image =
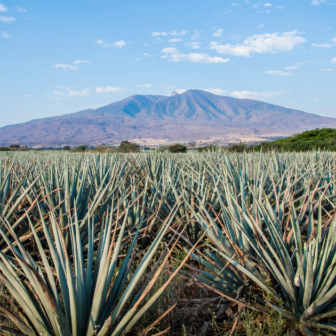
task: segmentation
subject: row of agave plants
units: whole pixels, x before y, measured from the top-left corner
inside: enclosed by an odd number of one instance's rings
[[[25,335],[121,335],[130,331],[165,290],[176,274],[181,272],[217,293],[230,303],[268,314],[272,309],[283,315],[295,329],[312,336],[314,328],[322,328],[336,331],[336,261],[335,207],[336,201],[335,155],[329,152],[228,154],[224,152],[171,154],[157,152],[125,155],[63,154],[41,152],[37,154],[21,153],[14,155],[0,154],[0,279],[20,307],[20,316],[16,316],[0,307]],[[182,246],[188,255],[177,269],[171,268],[172,252]],[[160,288],[153,292],[153,286],[168,263],[172,274]],[[164,251],[153,267],[152,258],[163,245]]]

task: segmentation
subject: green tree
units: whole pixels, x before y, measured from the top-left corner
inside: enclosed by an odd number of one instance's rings
[[[261,150],[261,148],[264,150],[282,150],[290,152],[294,152],[307,151],[317,149],[335,151],[336,149],[336,129],[328,128],[318,129],[303,132],[299,134],[295,134],[291,137],[278,139],[274,141],[261,143],[260,145],[256,146],[255,150]]]
[[[14,144],[9,146],[11,150],[18,150],[22,147],[20,145]]]
[[[77,147],[74,149],[77,151],[85,151],[88,147],[88,145],[82,145]]]
[[[119,144],[118,152],[123,153],[136,153],[140,152],[140,146],[138,144],[129,142],[130,141],[122,141],[120,145]]]
[[[240,153],[246,151],[247,151],[248,148],[246,144],[241,142],[236,144],[231,144],[229,148],[227,149],[231,152],[236,152]]]
[[[210,146],[201,147],[197,148],[198,153],[199,152],[210,151],[215,151],[217,147],[218,146],[212,145],[208,145]]]
[[[106,145],[104,144],[103,144],[96,146],[94,150],[95,152],[104,153],[108,152],[111,153],[115,152],[118,150],[115,147]]]
[[[177,144],[179,143],[170,145],[167,147],[169,152],[174,153],[186,153],[187,151],[187,147],[181,144]]]
[[[70,150],[71,149],[70,146],[65,146],[64,145],[63,150]]]

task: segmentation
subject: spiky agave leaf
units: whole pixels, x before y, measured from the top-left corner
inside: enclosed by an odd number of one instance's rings
[[[140,311],[127,304],[132,297],[137,297],[137,308],[143,299],[136,288],[145,272],[177,211],[175,207],[162,226],[156,237],[134,272],[130,273],[136,243],[141,225],[137,228],[122,263],[117,267],[126,227],[129,209],[114,222],[113,210],[109,207],[102,222],[98,253],[94,253],[94,230],[91,218],[87,221],[88,244],[87,249],[83,250],[80,226],[76,213],[74,218],[69,218],[70,224],[68,231],[70,238],[70,252],[66,247],[64,238],[65,232],[61,228],[53,213],[49,213],[52,224],[52,233],[48,228],[42,215],[41,219],[46,242],[42,242],[29,218],[29,222],[41,259],[40,263],[35,261],[21,243],[14,232],[6,222],[5,225],[10,233],[10,237],[14,239],[19,248],[15,247],[1,228],[0,233],[7,243],[12,253],[12,257],[1,254],[0,269],[2,273],[1,278],[11,294],[19,304],[26,315],[29,323],[17,325],[22,331],[30,335],[38,334],[55,335],[92,335],[95,331],[100,335],[114,334],[118,335],[126,328],[130,322],[134,325],[134,316]],[[50,253],[44,252],[46,243]]]
[[[254,251],[254,255],[243,250],[244,258],[237,258],[233,253],[241,247],[230,239],[231,247],[224,248],[222,239],[216,234],[221,230],[208,214],[201,208],[198,214],[199,222],[204,229],[208,226],[215,230],[209,230],[207,234],[212,244],[207,244],[209,251],[205,250],[207,258],[212,264],[196,255],[191,255],[213,272],[209,274],[204,271],[199,272],[203,277],[197,275],[197,279],[226,294],[229,288],[235,285],[233,280],[225,276],[228,270],[223,267],[224,261],[255,283],[255,286],[269,294],[267,305],[274,309],[297,325],[304,334],[311,334],[310,327],[317,327],[336,331],[336,323],[318,323],[319,320],[336,316],[336,288],[335,284],[336,268],[336,258],[334,253],[336,246],[336,215],[324,224],[325,231],[322,233],[322,211],[321,202],[319,202],[317,224],[309,229],[309,241],[303,242],[307,239],[304,233],[304,221],[299,222],[293,202],[288,219],[291,223],[294,246],[290,244],[283,244],[284,236],[275,213],[270,205],[265,207],[254,197],[253,199],[263,223],[261,227],[257,224],[258,216],[246,211],[237,204],[237,208],[251,230],[247,231],[245,225],[231,213],[231,219],[224,218],[227,226],[236,226],[240,231]],[[263,266],[276,284],[276,290],[271,288],[269,283],[262,277],[260,271]],[[249,263],[256,265],[258,261],[262,267],[251,268]],[[308,221],[312,219],[312,213],[308,213]],[[238,290],[236,285],[233,291]],[[207,216],[208,223],[204,220]],[[258,302],[262,303],[259,296]],[[222,262],[218,257],[223,258]]]

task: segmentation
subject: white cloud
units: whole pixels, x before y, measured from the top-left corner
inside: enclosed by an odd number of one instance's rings
[[[87,63],[85,64],[91,63],[93,62],[89,60],[77,60],[72,63],[74,64],[84,64]]]
[[[232,3],[231,6],[239,6],[239,4],[237,3]]]
[[[313,102],[317,102],[322,100],[321,99],[313,99]]]
[[[311,4],[314,5],[327,4],[331,2],[327,0],[326,0],[312,0]]]
[[[284,69],[289,70],[297,69],[304,63],[300,62],[297,62],[292,66],[288,66]]]
[[[98,41],[94,42],[102,47],[109,47],[112,45],[107,43],[103,40],[101,38],[100,40],[96,40]]]
[[[200,31],[195,30],[194,33],[194,34],[191,38],[192,40],[196,40],[199,39],[200,35],[201,36],[199,32]]]
[[[9,9],[2,4],[0,4],[0,12],[4,12],[8,10]]]
[[[161,51],[164,53],[173,54],[173,53],[177,53],[178,51],[179,50],[173,47],[167,47],[169,48],[165,48]]]
[[[181,94],[187,91],[187,90],[182,88],[180,89],[175,89],[174,91],[179,94]]]
[[[70,98],[74,98],[78,97],[89,96],[91,92],[91,89],[89,88],[84,89],[77,91],[75,91],[69,87],[59,86],[54,91],[50,92],[47,93],[49,97],[49,98],[53,99]]]
[[[158,32],[151,32],[152,36],[156,37],[157,36],[166,36],[171,35],[173,36],[184,35],[188,32],[186,30],[182,30],[179,32],[175,31],[171,32],[164,32],[166,31]]]
[[[224,59],[220,57],[212,57],[207,54],[203,53],[196,53],[184,54],[180,52],[175,48],[165,48],[161,51],[167,54],[170,54],[170,56],[166,55],[161,57],[162,58],[166,58],[170,61],[177,62],[181,62],[185,61],[191,63],[204,63],[208,64],[219,63],[224,63],[229,61],[229,59]]]
[[[136,87],[143,88],[150,88],[154,85],[152,84],[143,84],[141,85],[136,85]]]
[[[1,16],[0,14],[0,22],[8,23],[16,21],[17,20],[13,17],[9,17]]]
[[[295,30],[294,31],[281,33],[267,34],[254,35],[248,38],[241,44],[231,45],[232,44],[221,45],[216,42],[210,42],[210,49],[214,49],[219,53],[228,54],[238,56],[251,57],[251,54],[256,53],[272,53],[288,51],[292,50],[296,45],[306,42],[306,40],[302,37],[296,35],[300,34]]]
[[[332,42],[336,43],[336,37],[333,38],[329,40],[333,41]]]
[[[266,74],[275,75],[277,75],[283,77],[287,77],[293,75],[293,73],[280,71],[272,70],[270,71],[265,71]]]
[[[53,67],[55,68],[59,68],[65,70],[65,71],[70,70],[76,70],[79,68],[76,66],[74,66],[66,64],[54,64]]]
[[[266,25],[262,24],[257,27],[258,28],[262,28]]]
[[[332,58],[331,63],[336,63],[336,57],[334,58]]]
[[[124,41],[122,40],[121,40],[119,41],[114,42],[114,46],[117,47],[121,48],[126,45],[128,44]]]
[[[184,35],[188,32],[185,30],[181,30],[180,32],[172,31],[174,32],[170,33],[171,35],[176,36],[180,35]]]
[[[313,44],[311,45],[315,47],[326,48],[331,48],[333,45],[329,43],[324,43],[326,44]]]
[[[333,69],[319,69],[322,71],[333,71]]]
[[[181,39],[176,38],[178,39],[169,39],[169,42],[174,43],[184,41]]]
[[[27,10],[21,7],[17,6],[18,7],[14,7],[14,11],[15,10],[18,12],[26,12]]]
[[[275,7],[278,9],[283,9],[284,7],[284,5],[279,5]]]
[[[9,38],[12,36],[10,35],[6,32],[5,31],[1,31],[0,34],[1,37],[4,38]]]
[[[162,32],[154,32],[150,33],[153,34],[151,35],[155,37],[158,36],[168,36],[170,33],[164,31]]]
[[[127,90],[120,87],[116,87],[106,86],[108,87],[103,88],[105,87],[99,87],[95,88],[96,93],[100,93],[111,92],[115,93],[118,92],[125,91]]]
[[[143,53],[144,56],[146,57],[150,57],[151,55],[147,53]]]
[[[190,42],[185,44],[186,46],[191,48],[192,49],[199,49],[201,44],[200,42]]]
[[[264,5],[265,7],[269,7],[273,5],[269,3],[265,3]]]
[[[224,31],[224,29],[217,29],[213,34],[213,36],[219,37],[220,35],[221,37]]]
[[[253,92],[245,90],[241,91],[234,91],[230,93],[230,95],[236,98],[247,99],[258,99],[271,98],[275,98],[279,95],[285,94],[288,92],[284,91],[278,91],[258,92]]]
[[[83,89],[79,91],[75,91],[71,90],[67,92],[66,96],[70,98],[75,97],[87,96],[89,95],[91,90],[90,88],[85,88],[87,89]]]
[[[217,88],[207,88],[209,89],[205,89],[203,90],[217,95],[227,95],[228,93],[228,91],[223,89]]]

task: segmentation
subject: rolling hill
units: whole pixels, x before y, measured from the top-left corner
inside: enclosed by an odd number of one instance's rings
[[[316,128],[329,127],[336,128],[336,119],[324,117],[263,102],[249,99],[241,99],[216,95],[202,90],[189,90],[181,94],[175,94],[171,96],[153,95],[135,95],[114,103],[102,107],[59,116],[38,119],[23,123],[7,126],[0,128],[0,145],[5,146],[17,144],[39,147],[59,147],[65,145],[75,146],[85,144],[91,145],[106,144],[115,144],[124,140],[145,139],[152,139],[172,141],[194,141],[200,139],[208,139],[214,137],[224,137],[227,133],[256,134],[260,135],[280,132],[295,133]]]

